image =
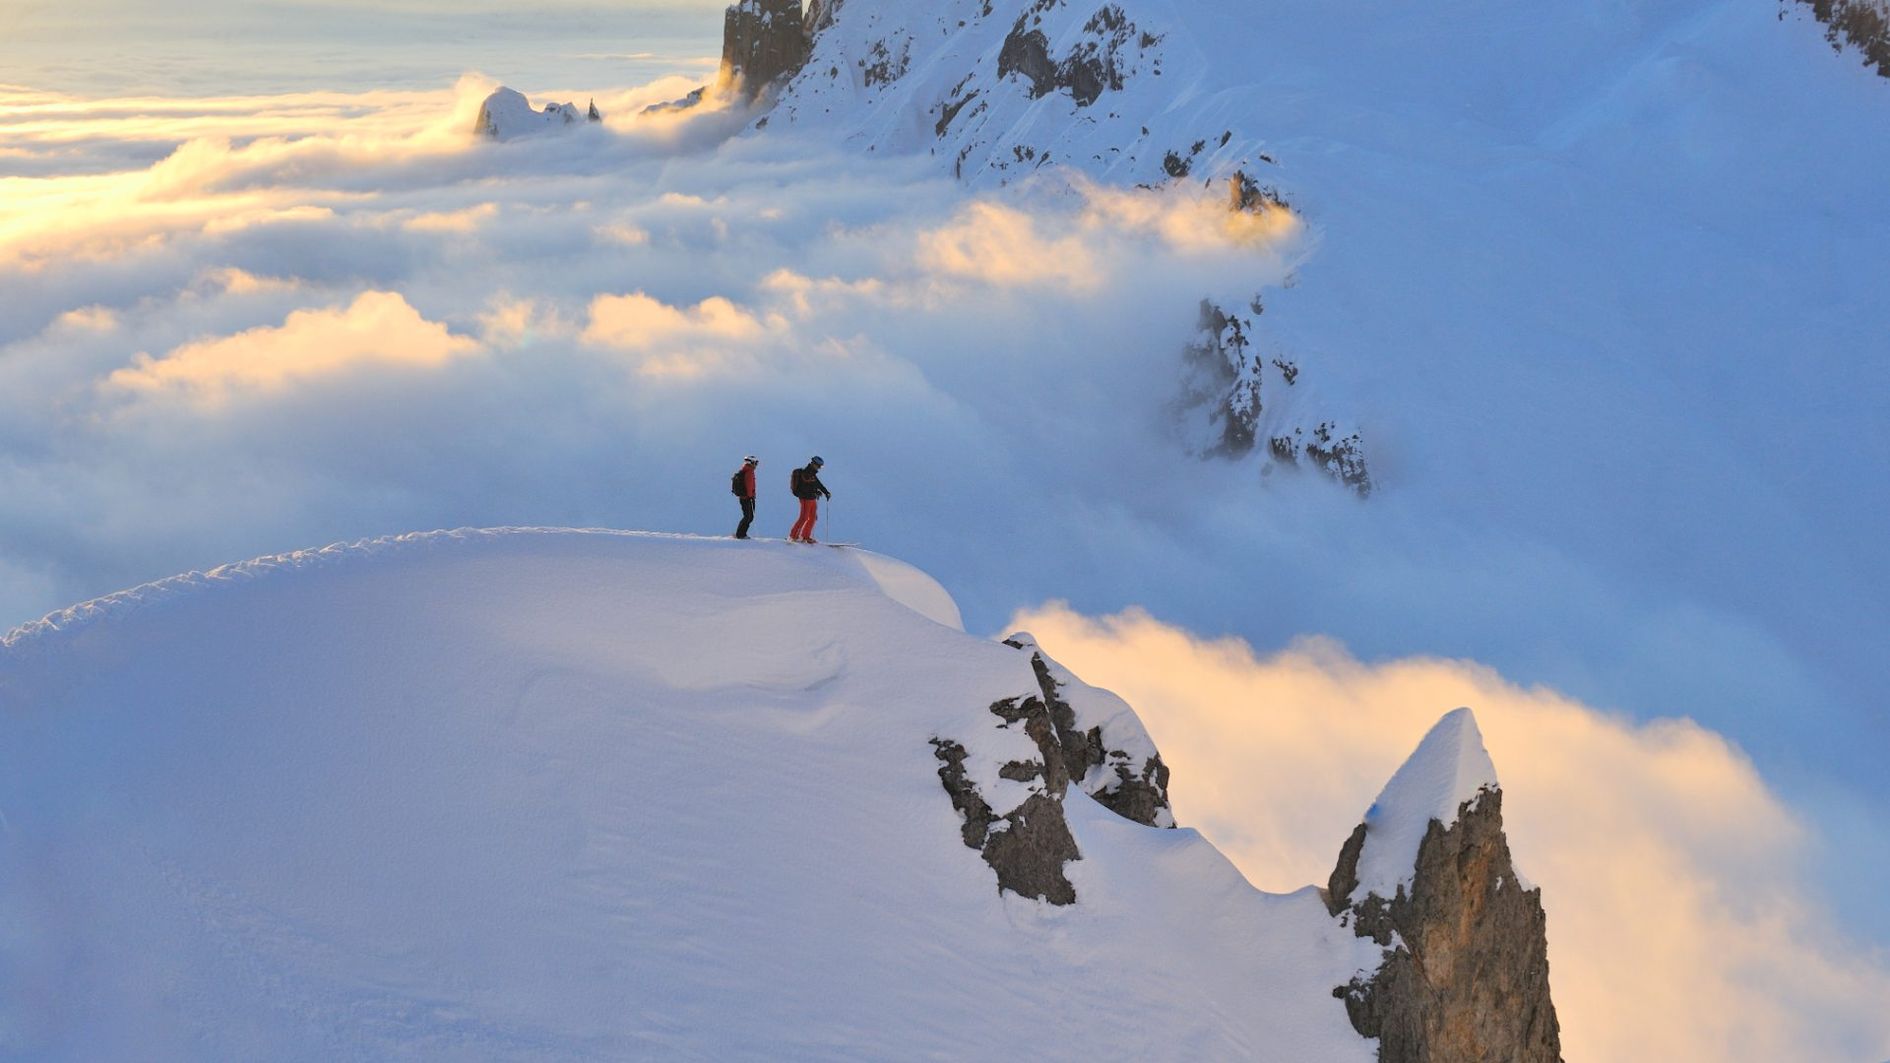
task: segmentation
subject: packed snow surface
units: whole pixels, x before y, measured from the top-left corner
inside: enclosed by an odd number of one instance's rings
[[[286,555],[169,580],[58,614],[0,643],[0,1057],[43,1059],[631,1058],[790,1059],[1048,1058],[1369,1060],[1331,991],[1377,953],[1327,916],[1317,890],[1261,894],[1197,833],[1136,825],[1071,790],[1064,805],[1083,858],[1067,866],[1079,902],[1063,909],[999,892],[939,781],[931,737],[963,740],[979,785],[998,786],[997,764],[1032,748],[1026,735],[996,728],[990,703],[1037,690],[1029,653],[934,622],[933,583],[892,560],[850,550],[633,533],[506,529],[413,535]]]
[[[1348,899],[1356,903],[1372,893],[1389,900],[1412,878],[1420,846],[1433,820],[1447,828],[1454,824],[1467,802],[1472,807],[1484,790],[1498,788],[1497,776],[1470,708],[1456,708],[1436,723],[1378,796],[1365,816],[1366,838],[1358,864],[1358,884]]]

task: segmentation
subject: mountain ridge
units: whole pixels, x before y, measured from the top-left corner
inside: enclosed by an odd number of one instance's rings
[[[98,1057],[139,1045],[142,1058],[185,1058],[216,1050],[290,1058],[448,1048],[503,1059],[670,1047],[739,1055],[767,1043],[781,1059],[1031,1046],[1049,1058],[1082,1058],[1099,1050],[1280,1059],[1370,1059],[1335,990],[1387,963],[1380,947],[1330,915],[1317,889],[1263,895],[1166,807],[1167,769],[1131,709],[1065,671],[1026,636],[988,642],[939,622],[922,576],[890,558],[703,537],[536,528],[418,533],[277,555],[166,580],[54,614],[1,644],[0,799],[14,850],[43,853],[0,887],[0,914],[37,932],[3,964],[14,985],[86,987],[53,1013],[0,1004],[0,1046],[46,1059]],[[1042,1023],[1050,992],[1074,1025]],[[1122,975],[1152,961],[1167,973],[1155,983]],[[135,974],[154,962],[172,973],[156,982]]]

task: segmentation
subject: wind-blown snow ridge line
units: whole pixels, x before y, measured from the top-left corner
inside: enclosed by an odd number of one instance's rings
[[[568,528],[545,526],[443,529],[337,542],[321,547],[287,552],[180,574],[82,602],[13,628],[0,637],[0,649],[16,653],[40,639],[75,633],[101,620],[203,588],[251,580],[283,572],[327,566],[341,561],[384,555],[390,551],[453,542],[536,534],[586,534],[663,539],[715,538],[680,534],[603,528]]]

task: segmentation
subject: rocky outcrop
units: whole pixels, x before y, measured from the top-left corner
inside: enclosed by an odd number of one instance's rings
[[[1890,78],[1890,3],[1885,0],[1798,0],[1810,7],[1817,19],[1826,25],[1826,36],[1835,51],[1842,52],[1847,45],[1856,47],[1861,53],[1866,64],[1874,67],[1879,75]]]
[[[1346,841],[1328,885],[1328,908],[1357,933],[1384,947],[1382,965],[1335,989],[1359,1034],[1378,1039],[1380,1063],[1451,1063],[1500,1059],[1509,1063],[1560,1063],[1559,1026],[1550,994],[1545,915],[1539,889],[1528,888],[1517,876],[1503,829],[1501,791],[1491,779],[1457,805],[1452,822],[1430,816],[1423,827],[1414,862],[1385,897],[1384,852],[1375,853],[1378,868],[1369,868],[1367,851],[1379,834],[1396,835],[1399,826],[1366,819]],[[1372,809],[1377,814],[1393,788]],[[1378,843],[1396,849],[1396,840]]]
[[[1175,826],[1167,795],[1168,770],[1131,709],[1114,695],[1086,685],[1039,651],[1030,636],[1019,633],[1005,643],[1030,654],[1037,692],[999,700],[988,706],[997,734],[931,738],[939,778],[960,817],[963,844],[979,852],[996,874],[999,889],[1061,905],[1075,903],[1077,893],[1064,872],[1064,864],[1082,858],[1064,815],[1064,801],[1073,787],[1127,819],[1157,828]],[[992,737],[1002,739],[1005,753],[993,753]],[[1027,746],[1011,737],[1020,734],[1029,741]]]
[[[963,843],[979,852],[996,874],[999,889],[1061,905],[1074,904],[1077,893],[1063,871],[1064,864],[1081,856],[1065,818],[1062,803],[1070,781],[1046,706],[1035,696],[998,701],[989,708],[1002,729],[1021,728],[1037,746],[1039,757],[1006,760],[996,773],[1001,781],[1022,784],[1022,798],[1002,812],[992,806],[994,795],[980,788],[967,764],[972,755],[961,741],[937,737],[931,738],[941,782],[964,821],[961,830]],[[1002,787],[1002,792],[1016,794],[1018,787]]]
[[[1000,77],[1016,75],[1029,82],[1032,99],[1067,90],[1078,107],[1090,106],[1107,91],[1120,91],[1141,54],[1157,45],[1161,38],[1140,31],[1119,6],[1105,4],[1082,27],[1081,37],[1060,57],[1052,58],[1049,39],[1041,27],[1044,14],[1058,6],[1062,0],[1039,0],[1017,18],[998,55],[997,72]],[[1151,67],[1159,72],[1158,60]]]
[[[1305,416],[1305,404],[1288,401],[1302,376],[1298,362],[1282,353],[1258,350],[1258,320],[1265,309],[1257,297],[1242,314],[1203,299],[1194,338],[1182,348],[1182,382],[1175,406],[1187,447],[1203,458],[1243,458],[1265,442],[1265,456],[1276,467],[1313,469],[1363,498],[1370,495],[1373,485],[1361,432],[1342,428],[1336,419]],[[1257,210],[1285,208],[1276,191],[1256,185],[1236,172],[1230,184],[1230,200],[1235,209]]]
[[[995,812],[966,771],[967,749],[957,741],[935,738],[931,741],[940,764],[938,774],[957,811],[965,818],[961,830],[964,845],[979,851],[997,875],[998,888],[1058,905],[1074,904],[1077,894],[1064,873],[1063,864],[1081,857],[1063,814],[1060,790],[1052,793],[1047,784],[1004,813]],[[1013,781],[1028,782],[1045,778],[1042,762],[1013,761],[1004,765],[1004,777]]]
[[[771,85],[794,76],[806,62],[810,44],[810,36],[800,0],[741,0],[726,9],[720,82],[745,99],[753,100]]]
[[[1029,652],[1064,773],[1092,798],[1123,817],[1149,826],[1174,827],[1174,820],[1167,793],[1169,770],[1139,724],[1128,726],[1133,717],[1115,696],[1085,685],[1042,653],[1028,634],[1019,633],[1005,640],[1007,645]],[[1098,697],[1116,700],[1108,712],[1080,712],[1073,699],[1096,704]]]

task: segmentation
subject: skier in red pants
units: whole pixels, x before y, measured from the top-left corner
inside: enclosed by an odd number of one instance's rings
[[[831,493],[820,480],[818,474],[825,461],[818,456],[814,456],[806,467],[794,469],[791,475],[791,487],[800,504],[799,516],[790,533],[790,542],[814,543],[813,529],[817,519],[818,500],[823,497],[831,499]]]

